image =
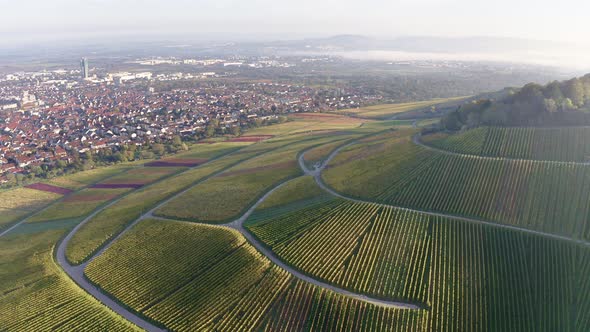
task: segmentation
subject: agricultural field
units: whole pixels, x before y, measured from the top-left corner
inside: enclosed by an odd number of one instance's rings
[[[302,174],[297,161],[298,153],[310,147],[329,142],[337,138],[326,135],[314,137],[294,143],[244,162],[196,186],[189,191],[183,194],[156,211],[155,215],[168,218],[213,223],[222,223],[231,221],[244,211],[268,190],[282,182]]]
[[[385,208],[369,203],[350,203],[340,200],[336,200],[319,206],[306,207],[266,219],[260,219],[255,223],[248,226],[250,231],[282,259],[298,269],[327,282],[361,293],[380,298],[402,300],[423,304],[427,303],[428,275],[426,260],[429,254],[430,242],[428,234],[429,217],[391,208]]]
[[[130,191],[131,190],[126,188],[118,189],[105,189],[87,188],[74,193],[45,209],[41,212],[31,217],[27,222],[31,223],[49,221],[79,218],[87,215],[102,205]]]
[[[395,326],[400,331],[414,323],[420,323],[423,313],[381,308],[346,298],[292,279],[286,272],[274,266],[265,258],[258,253],[236,232],[222,228],[178,222],[150,221],[140,223],[102,256],[87,267],[86,273],[92,281],[142,314],[170,329],[177,331],[185,331],[198,329],[231,331],[248,330],[265,327],[269,330],[284,330],[279,324],[299,324],[311,326],[358,326],[358,330],[368,330],[377,326]],[[361,309],[368,312],[345,319],[348,307]],[[104,271],[120,271],[118,284],[105,277]],[[128,281],[139,279],[148,281],[132,285],[133,289],[126,288]],[[174,260],[178,264],[176,268],[163,263]],[[159,248],[165,243],[165,251],[153,250],[154,245]]]
[[[260,323],[264,314],[290,282],[290,275],[275,267],[252,247],[237,232],[216,227],[179,222],[146,220],[140,223],[100,257],[87,266],[86,273],[90,280],[142,314],[170,329],[177,331],[200,330],[248,330]],[[113,280],[106,271],[117,271],[117,280]],[[131,289],[127,287],[129,280],[136,280]]]
[[[381,120],[391,119],[393,117],[399,114],[431,107],[448,102],[458,100],[464,99],[464,97],[458,97],[460,98],[437,99],[427,101],[393,104],[384,104],[354,109],[350,109],[339,111],[339,113],[351,116],[370,119]]]
[[[561,161],[586,162],[590,161],[590,144],[586,143],[590,141],[590,127],[550,128],[515,128],[479,127],[455,135],[444,134],[430,135],[423,138],[426,143],[436,147],[454,152],[484,156],[555,161]]]
[[[55,263],[52,256],[53,248],[58,241],[63,236],[65,229],[58,230],[54,230],[22,235],[8,235],[1,238],[0,245],[0,324],[2,331],[72,331],[76,330],[99,331],[140,331],[136,327],[112,312],[86,293],[68,278]]]
[[[91,184],[99,182],[104,179],[111,177],[130,169],[130,167],[126,165],[114,165],[116,166],[103,167],[67,175],[54,178],[47,181],[50,184],[65,188],[74,190],[83,188]]]
[[[182,170],[182,168],[176,167],[145,167],[140,168],[134,168],[128,171],[101,181],[100,184],[111,185],[121,185],[119,184],[137,185],[142,186],[158,180],[164,177],[169,176]]]
[[[243,161],[256,156],[268,149],[276,148],[272,143],[261,147],[253,145],[211,161],[196,168],[188,170],[159,182],[150,185],[127,195],[106,209],[96,215],[78,231],[69,243],[66,252],[68,260],[74,264],[82,263],[102,246],[143,214],[154,208],[159,203],[182,191],[187,189],[196,184]]]
[[[419,311],[425,316],[412,328],[430,331],[512,331],[582,331],[590,322],[590,315],[587,311],[590,301],[585,295],[590,285],[585,275],[590,269],[590,249],[573,244],[515,232],[389,207],[382,207],[369,203],[353,203],[340,200],[325,205],[310,208],[304,207],[265,219],[260,219],[247,227],[283,260],[307,274],[353,291],[388,299],[404,299],[422,303],[427,309]],[[274,323],[281,326],[287,317]]]
[[[289,117],[290,121],[280,124],[258,128],[248,131],[247,135],[272,135],[277,136],[290,135],[300,133],[322,131],[329,131],[352,130],[358,128],[371,120],[364,120],[352,118],[336,114],[326,113],[306,113],[304,114],[294,114]]]
[[[18,188],[16,189],[0,191],[0,231],[7,228],[12,224],[39,210],[62,197],[63,195],[26,188]]]
[[[372,144],[360,144],[345,151],[331,162],[332,167],[322,174],[324,181],[333,188],[354,197],[364,197],[374,201],[405,207],[472,217],[550,233],[585,239],[590,239],[590,225],[587,221],[590,207],[590,167],[580,164],[564,164],[526,160],[487,159],[474,156],[460,156],[444,154],[415,145],[408,139],[390,142],[390,148],[376,150]],[[354,160],[362,153],[363,159]]]
[[[304,157],[304,161],[308,169],[314,169],[318,165],[322,164],[328,157],[332,151],[336,150],[339,147],[343,145],[349,140],[344,139],[343,140],[339,140],[331,143],[322,145],[311,149],[305,152]]]

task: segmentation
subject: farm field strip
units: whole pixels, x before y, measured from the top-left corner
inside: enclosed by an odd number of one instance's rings
[[[70,195],[59,201],[49,206],[42,211],[27,219],[26,223],[32,223],[45,222],[57,220],[63,220],[84,217],[102,205],[130,191],[130,189],[98,189],[93,186],[89,188],[83,189]]]
[[[9,219],[10,221],[3,225],[6,229],[2,230],[2,224],[0,224],[0,237],[9,233],[20,225],[32,219],[36,219],[38,215],[49,213],[45,210],[55,210],[55,206],[61,204],[70,198],[80,194],[87,189],[93,184],[90,180],[95,181],[99,181],[113,177],[118,176],[120,172],[125,172],[129,168],[115,168],[115,171],[106,169],[100,169],[87,171],[92,174],[81,174],[85,172],[76,173],[67,177],[88,180],[89,182],[83,186],[73,190],[71,194],[65,196],[57,194],[24,188],[18,188],[0,193],[0,208],[4,206],[8,209],[14,210],[14,206],[18,206],[19,211],[27,202],[32,202],[38,199],[46,201],[40,204],[33,204],[33,206],[26,209],[27,213],[17,213]],[[14,201],[18,201],[20,205],[14,205]],[[7,226],[10,222],[13,225]],[[18,199],[14,199],[18,195]],[[3,220],[0,217],[0,222]],[[1,197],[9,195],[8,197]]]
[[[515,160],[535,160],[560,163],[588,164],[590,160],[590,147],[583,143],[590,140],[590,127],[556,128],[513,128],[482,127],[468,130],[462,133],[452,135],[444,134],[425,135],[422,140],[416,139],[416,143],[443,152],[461,155],[476,155],[491,158],[501,158]]]

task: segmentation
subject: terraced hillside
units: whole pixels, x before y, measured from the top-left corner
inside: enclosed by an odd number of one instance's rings
[[[351,196],[394,205],[461,216],[468,216],[543,232],[590,240],[590,226],[588,219],[590,204],[590,166],[582,164],[569,164],[529,160],[516,160],[455,155],[434,151],[415,144],[407,136],[395,139],[386,139],[355,145],[340,154],[331,162],[327,171],[323,173],[323,178],[327,184],[336,190]]]
[[[548,128],[515,128],[481,127],[463,132],[455,135],[439,134],[423,137],[424,141],[436,147],[454,152],[477,155],[496,157],[558,161],[586,162],[590,161],[590,127]]]

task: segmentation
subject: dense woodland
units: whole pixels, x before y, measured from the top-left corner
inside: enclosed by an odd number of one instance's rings
[[[543,86],[538,84],[532,83],[526,85],[520,89],[515,90],[509,89],[502,91],[497,98],[484,99],[463,105],[456,110],[448,114],[442,121],[442,125],[445,129],[454,131],[483,125],[500,126],[540,126],[585,125],[590,124],[590,74],[583,77],[561,82],[555,81]]]

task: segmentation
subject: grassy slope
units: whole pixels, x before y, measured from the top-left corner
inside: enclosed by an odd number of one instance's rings
[[[393,104],[385,104],[366,107],[358,109],[349,109],[340,111],[339,113],[357,116],[362,118],[375,119],[379,119],[379,120],[392,118],[395,115],[399,114],[445,103],[446,102],[463,99],[465,97],[461,97],[457,98],[452,98],[436,99],[427,101]]]
[[[297,157],[299,152],[317,144],[329,142],[333,137],[318,136],[268,153],[242,163],[213,178],[209,179],[166,205],[157,211],[157,215],[171,218],[216,223],[225,222],[237,217],[260,197],[265,192],[279,183],[302,173],[297,163]]]

